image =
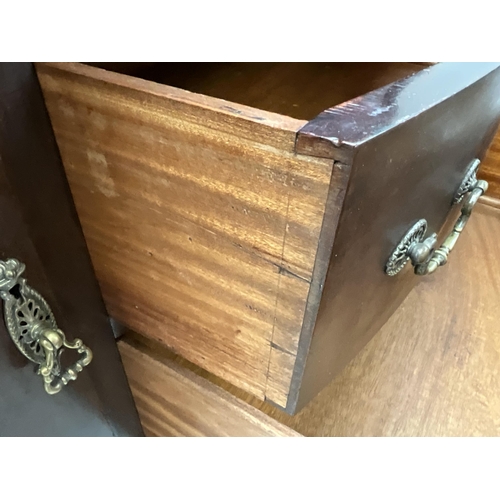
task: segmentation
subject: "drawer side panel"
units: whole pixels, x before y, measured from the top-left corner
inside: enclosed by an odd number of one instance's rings
[[[265,399],[271,381],[271,401],[285,407],[315,258],[332,168],[331,160],[304,157],[294,153],[295,134],[302,122],[217,100],[93,68],[71,65],[38,65],[38,72],[74,199],[109,313],[123,324],[144,335],[160,341],[185,358],[257,396]],[[288,356],[272,355],[273,350],[288,352]]]

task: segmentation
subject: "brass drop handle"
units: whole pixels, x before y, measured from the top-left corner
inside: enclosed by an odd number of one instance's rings
[[[25,269],[25,265],[14,258],[6,261],[0,261],[0,296],[4,303],[4,318],[8,333],[21,353],[27,358],[39,366],[37,373],[43,377],[45,391],[49,394],[57,394],[69,381],[77,379],[78,374],[92,361],[92,352],[80,339],[76,339],[72,342],[67,341],[65,335],[58,327],[50,307],[40,294],[26,284],[26,280],[21,276]],[[61,356],[65,348],[76,350],[80,355],[79,359],[63,371],[61,363]]]
[[[92,361],[92,351],[84,345],[81,339],[77,339],[72,343],[67,341],[64,334],[61,330],[45,330],[40,337],[40,344],[44,349],[46,360],[39,368],[38,373],[43,377],[45,390],[49,394],[57,394],[70,380],[76,380],[78,373]],[[64,348],[75,349],[81,354],[80,358],[73,364],[68,367],[61,374],[57,369],[57,364]]]
[[[449,256],[471,215],[473,209],[478,200],[488,190],[488,182],[476,179],[476,173],[479,166],[479,160],[475,160],[471,165],[452,203],[458,203],[463,200],[461,213],[452,230],[440,247],[436,249],[437,237],[435,233],[424,239],[428,221],[424,219],[419,220],[405,235],[391,255],[386,264],[385,270],[386,274],[393,276],[399,273],[410,260],[417,275],[425,275],[433,273],[441,266],[446,265]]]
[[[409,250],[409,256],[413,266],[417,275],[426,275],[435,272],[439,267],[444,265],[448,262],[448,258],[466,224],[470,217],[473,208],[479,199],[486,191],[488,187],[488,183],[483,180],[478,180],[472,191],[465,196],[464,203],[461,210],[461,213],[451,232],[446,238],[443,243],[438,249],[434,249],[438,237],[434,234],[422,242],[413,244]]]

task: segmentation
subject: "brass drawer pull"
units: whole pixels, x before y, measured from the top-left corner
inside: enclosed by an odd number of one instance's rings
[[[475,205],[479,199],[488,190],[488,183],[483,180],[477,180],[476,175],[480,160],[475,160],[471,165],[453,200],[453,205],[463,200],[463,204],[460,215],[451,232],[440,247],[436,249],[437,237],[435,233],[424,239],[427,228],[427,221],[423,219],[419,220],[405,235],[391,255],[385,267],[386,274],[393,276],[399,273],[410,260],[417,275],[425,275],[433,273],[441,266],[446,265],[450,253],[454,247],[469,218]]]
[[[43,377],[45,391],[49,394],[56,394],[71,380],[75,380],[77,376],[92,360],[92,351],[83,344],[82,340],[76,339],[72,342],[67,341],[64,334],[58,327],[49,305],[40,294],[27,285],[26,280],[20,276],[25,271],[25,265],[14,258],[6,261],[0,261],[0,296],[4,302],[4,318],[7,329],[16,346],[24,356],[39,366],[37,373]],[[61,364],[61,358],[64,348],[75,349],[81,355],[77,361],[63,370]]]

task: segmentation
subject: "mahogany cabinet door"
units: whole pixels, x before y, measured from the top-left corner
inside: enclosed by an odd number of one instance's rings
[[[47,394],[42,376],[36,372],[39,366],[27,358],[15,344],[6,325],[7,311],[0,315],[0,436],[142,436],[142,430],[82,233],[34,68],[31,63],[0,63],[0,260],[16,259],[25,265],[23,275],[28,286],[40,294],[50,306],[58,328],[64,332],[69,343],[78,338],[93,351],[93,359],[80,373],[56,394]],[[78,359],[72,350],[66,348],[61,357],[61,365],[70,365]],[[36,315],[26,321],[37,321]]]

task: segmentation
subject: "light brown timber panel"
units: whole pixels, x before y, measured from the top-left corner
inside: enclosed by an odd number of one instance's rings
[[[500,128],[496,134],[490,147],[482,162],[480,169],[479,178],[486,179],[489,183],[489,188],[487,194],[490,197],[500,199]]]
[[[133,347],[122,340],[119,344],[120,351],[144,430],[147,436],[246,437],[300,437],[298,433],[268,416],[262,412],[185,368],[167,359],[160,361]]]
[[[187,359],[251,393],[285,407],[313,269],[333,162],[294,154],[295,132],[306,122],[78,64],[38,64],[37,69],[86,240],[110,315],[134,330],[162,342]]]

